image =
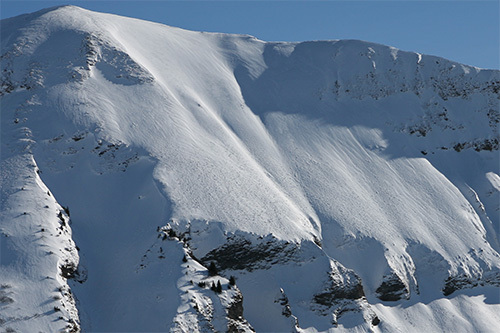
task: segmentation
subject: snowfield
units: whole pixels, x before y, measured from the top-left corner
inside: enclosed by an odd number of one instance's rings
[[[1,104],[0,327],[7,332],[143,332],[160,331],[183,332],[496,332],[500,326],[499,122],[500,72],[467,66],[437,57],[417,54],[369,42],[346,40],[288,43],[264,42],[250,36],[194,32],[145,21],[88,11],[74,6],[63,6],[1,20]]]

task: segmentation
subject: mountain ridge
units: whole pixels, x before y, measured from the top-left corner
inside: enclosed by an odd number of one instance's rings
[[[488,330],[500,322],[495,297],[500,281],[498,198],[498,115],[500,72],[471,67],[434,57],[360,41],[267,43],[250,36],[194,32],[139,20],[91,12],[70,5],[2,21],[2,266],[9,267],[9,274],[0,274],[7,302],[0,326],[21,329],[80,330],[80,316],[85,330],[198,331],[227,330],[320,331],[358,329],[364,331],[417,331],[431,311],[456,313],[457,320],[432,318],[425,328],[457,331]],[[23,272],[26,266],[10,258],[4,266],[3,258],[32,257],[34,264],[50,279],[34,283],[40,290],[73,290],[61,296],[64,310],[51,291],[37,296],[41,305],[30,305],[20,296],[26,284],[16,283],[14,276],[38,281],[38,271]],[[27,252],[17,250],[35,230],[52,230]],[[43,259],[39,249],[49,246],[57,263]],[[224,290],[217,294],[207,288],[218,279]],[[69,252],[49,237],[65,237]],[[206,271],[212,261],[220,272],[213,276]],[[20,231],[15,226],[18,220],[32,227]],[[69,208],[73,222],[55,198]],[[230,287],[229,276],[236,276],[236,287]],[[16,174],[19,184],[4,181]],[[404,319],[408,315],[419,318],[415,323]],[[20,316],[17,304],[25,304]],[[12,23],[23,20],[22,27]]]

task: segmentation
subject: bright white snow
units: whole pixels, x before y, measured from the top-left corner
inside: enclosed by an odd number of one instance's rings
[[[360,41],[266,43],[249,36],[193,32],[138,20],[87,11],[77,7],[66,6],[1,21],[3,80],[13,88],[2,96],[2,216],[0,223],[2,257],[0,279],[7,302],[1,303],[0,326],[21,331],[58,330],[66,324],[56,318],[77,311],[68,299],[64,310],[53,312],[55,288],[68,285],[58,272],[58,263],[69,257],[88,271],[87,282],[71,284],[83,327],[86,331],[223,330],[228,321],[222,315],[236,293],[226,290],[220,295],[196,287],[205,271],[197,261],[181,262],[186,252],[181,241],[162,241],[156,229],[170,222],[178,233],[191,228],[190,245],[199,259],[225,242],[228,236],[238,232],[251,238],[271,234],[278,241],[300,244],[304,262],[280,262],[268,269],[231,271],[244,298],[244,317],[258,331],[288,331],[296,328],[292,317],[283,317],[276,297],[283,288],[300,328],[311,332],[332,330],[387,331],[492,331],[500,325],[498,287],[488,285],[443,296],[444,281],[450,276],[465,276],[474,280],[499,274],[498,147],[498,71],[482,70],[441,59]],[[323,290],[328,271],[337,269],[332,259],[360,275],[366,297],[362,316],[350,311],[334,325],[331,317],[311,307],[312,297]],[[411,299],[392,302],[378,300],[375,294],[385,275],[396,274],[407,288]],[[57,227],[59,204],[70,207],[72,224],[60,242],[39,232]],[[203,315],[214,322],[204,327],[189,300],[216,313]],[[368,324],[375,313],[382,320],[378,327]],[[486,148],[496,139],[496,148]],[[78,256],[73,241],[81,248]]]

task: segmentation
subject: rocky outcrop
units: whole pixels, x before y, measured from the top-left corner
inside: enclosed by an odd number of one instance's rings
[[[232,299],[232,301],[227,308],[228,327],[227,330],[228,333],[239,333],[243,332],[254,331],[245,319],[244,320],[243,313],[243,296],[240,291],[236,288],[236,292]]]
[[[500,272],[486,272],[483,276],[477,277],[469,276],[464,274],[455,276],[451,276],[446,279],[444,283],[442,290],[444,296],[448,296],[452,294],[456,291],[463,289],[473,288],[479,286],[483,286],[488,285],[500,287]]]
[[[489,139],[478,140],[470,142],[465,142],[457,143],[457,144],[453,146],[453,149],[458,152],[465,149],[471,148],[478,152],[481,151],[489,151],[498,150],[499,148],[499,138],[493,138]]]
[[[234,270],[246,270],[251,271],[255,269],[266,269],[277,263],[285,263],[286,261],[294,259],[294,254],[297,250],[297,246],[289,242],[281,241],[273,237],[253,243],[249,240],[238,236],[228,237],[228,241],[224,245],[213,250],[206,254],[200,261],[204,263],[215,262],[218,269],[223,270],[229,269]]]
[[[394,273],[389,275],[384,276],[383,281],[380,286],[376,289],[376,293],[378,298],[383,301],[397,301],[401,299],[409,299],[410,296],[408,288],[397,274]]]
[[[360,281],[354,283],[345,285],[332,282],[332,285],[322,292],[315,295],[313,301],[318,304],[326,306],[331,306],[340,300],[354,300],[362,298],[364,294],[363,288]]]
[[[343,267],[339,262],[331,261],[332,268],[328,275],[324,288],[321,292],[315,294],[311,302],[313,311],[317,312],[324,316],[331,315],[331,324],[335,327],[340,324],[341,317],[347,313],[356,313],[369,325],[374,325],[374,321],[378,324],[376,315],[371,308],[366,299],[361,279],[354,271]]]

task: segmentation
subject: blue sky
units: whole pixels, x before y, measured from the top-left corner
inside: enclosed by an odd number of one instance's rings
[[[153,21],[192,30],[249,34],[266,41],[293,41],[339,39],[358,39],[390,45],[405,50],[440,56],[459,62],[484,68],[499,68],[500,48],[500,0],[482,1],[464,1],[452,0],[430,1],[275,1],[161,1],[46,1],[0,0],[0,17],[6,18],[48,7],[64,4],[72,4],[92,10],[111,13]]]

